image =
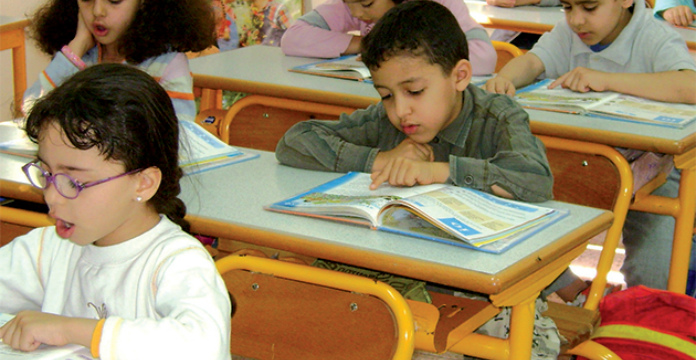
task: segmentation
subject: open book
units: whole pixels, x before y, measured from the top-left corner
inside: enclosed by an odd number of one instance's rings
[[[363,62],[357,60],[357,55],[347,55],[340,57],[298,66],[289,69],[289,71],[331,77],[370,82],[371,82],[371,74],[369,70]]]
[[[241,162],[259,157],[258,154],[243,152],[234,147],[227,144],[194,122],[184,121],[180,121],[180,158],[179,163],[183,170],[187,175],[201,172]]]
[[[244,161],[258,157],[258,154],[248,153],[243,152],[225,143],[194,122],[180,121],[180,165],[186,174],[197,173]],[[38,145],[30,141],[22,128],[23,124],[21,120],[0,122],[0,152],[31,158],[37,158]]]
[[[94,359],[88,349],[82,346],[71,344],[63,346],[55,346],[41,345],[38,349],[31,352],[25,352],[13,349],[10,346],[0,342],[0,359],[5,360],[90,360]],[[0,327],[15,316],[10,314],[0,313]]]
[[[654,101],[614,92],[592,92],[582,93],[560,88],[548,89],[553,79],[546,79],[517,90],[516,99],[523,107],[535,109],[581,114],[632,122],[638,122],[681,129],[696,119],[696,105],[679,104]]]
[[[352,172],[299,195],[265,206],[266,210],[330,219],[368,226],[378,230],[388,231],[498,254],[568,214],[553,209],[505,199],[471,189],[451,185],[439,184],[409,187],[394,187],[385,183],[375,190],[369,190],[370,174]]]

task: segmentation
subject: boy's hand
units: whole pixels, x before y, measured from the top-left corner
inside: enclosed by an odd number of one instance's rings
[[[39,345],[44,344],[60,346],[72,343],[88,346],[90,345],[91,335],[97,323],[97,320],[66,317],[37,311],[21,311],[15,317],[0,328],[0,338],[2,342],[15,349],[26,351],[32,351],[38,348]]]
[[[668,9],[663,12],[663,18],[668,22],[674,25],[679,26],[688,26],[696,20],[696,16],[687,5],[681,5]]]
[[[381,170],[372,172],[371,176],[372,182],[370,186],[371,191],[376,189],[387,180],[390,185],[397,186],[413,186],[417,184],[424,185],[435,183],[444,183],[449,177],[449,163],[419,161],[406,158],[398,158],[391,161]]]
[[[582,67],[578,67],[574,69],[558,78],[547,87],[552,89],[559,85],[563,88],[569,89],[578,92],[584,92],[595,91],[600,92],[608,90],[608,81],[609,74],[604,72],[589,69]]]
[[[515,96],[516,89],[512,81],[504,77],[499,76],[495,76],[494,78],[488,80],[485,84],[483,88],[487,91],[492,93],[505,94],[511,96]]]
[[[406,158],[414,160],[430,162],[434,161],[434,154],[432,148],[429,144],[421,144],[414,141],[409,138],[405,138],[398,146],[391,150],[382,152],[380,151],[375,159],[372,169],[372,173],[379,171],[385,167],[387,163],[395,159],[402,158]]]

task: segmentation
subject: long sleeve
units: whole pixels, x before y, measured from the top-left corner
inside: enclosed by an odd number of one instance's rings
[[[351,16],[347,6],[340,0],[328,0],[310,12],[302,16],[286,30],[281,41],[281,48],[286,55],[325,58],[334,58],[340,56],[347,48],[353,36],[347,32],[359,31],[361,35],[365,35],[370,27],[367,23]]]
[[[474,110],[461,112],[465,119],[441,132],[439,143],[448,143],[452,145],[449,151],[450,178],[455,185],[469,187],[490,193],[492,185],[498,185],[510,193],[518,200],[534,202],[544,201],[552,198],[553,177],[546,156],[544,144],[530,132],[528,114],[511,99],[504,95],[488,93],[470,84],[465,97],[465,108]]]
[[[488,93],[472,85],[463,93],[464,105],[457,119],[429,142],[433,149],[435,161],[449,163],[451,181],[458,186],[464,186],[491,193],[491,186],[497,185],[508,191],[517,199],[525,201],[543,201],[552,198],[553,177],[541,141],[530,133],[528,114],[508,96]],[[371,172],[374,160],[379,151],[389,151],[399,144],[407,137],[390,123],[383,106],[379,103],[347,115],[342,115],[338,121],[311,120],[295,124],[278,143],[275,157],[283,164],[307,169],[340,172],[356,171]]]
[[[497,59],[497,54],[485,29],[474,20],[464,2],[460,0],[433,0],[446,7],[452,12],[466,36],[469,50],[469,59],[472,65],[473,75],[488,75],[494,72]]]
[[[193,81],[190,70],[188,60],[185,54],[181,53],[169,53],[147,60],[139,66],[154,77],[167,92],[171,99],[177,116],[180,121],[194,121],[196,114],[196,107],[193,92]]]
[[[80,71],[78,67],[73,64],[62,52],[57,52],[45,70],[40,73],[36,82],[26,90],[24,94],[22,109],[25,115],[30,111],[35,101],[49,92],[64,82],[68,78]]]
[[[281,42],[281,48],[286,55],[324,58],[335,58],[344,53],[353,37],[347,32],[358,31],[362,37],[371,30],[373,24],[369,24],[351,16],[348,7],[340,0],[329,0],[296,21],[285,33]],[[472,66],[474,75],[485,75],[493,73],[497,58],[496,52],[485,29],[472,18],[464,2],[460,0],[434,0],[445,6],[454,14],[467,37],[469,48],[469,56]]]
[[[229,336],[231,311],[226,291],[208,253],[201,247],[181,250],[158,263],[156,274],[151,278],[143,279],[150,283],[154,293],[153,316],[131,318],[116,316],[108,316],[105,321],[99,348],[101,359],[229,359]]]
[[[372,105],[364,110],[359,110],[349,115],[343,113],[338,121],[310,120],[299,123],[290,128],[279,142],[276,149],[276,158],[283,164],[307,169],[338,172],[358,171],[363,172],[370,172],[373,163],[378,151],[393,148],[392,144],[400,142],[405,137],[389,123],[381,103],[377,105]],[[397,138],[402,139],[397,142]]]
[[[146,60],[135,66],[151,75],[167,92],[171,99],[178,119],[182,121],[194,121],[196,113],[196,107],[193,92],[193,81],[185,54],[172,52],[160,55]],[[37,81],[24,92],[23,110],[26,115],[35,101],[63,83],[68,78],[78,72],[79,68],[69,61],[61,51],[57,53],[44,71],[40,73]],[[99,47],[95,47],[84,55],[82,59],[87,66],[99,63],[100,55]]]
[[[201,244],[164,216],[157,225],[143,234],[119,244],[102,247],[91,245],[80,246],[58,236],[54,227],[36,229],[0,248],[0,312],[15,313],[21,310],[34,310],[71,317],[105,320],[99,344],[100,358],[105,360],[118,359],[193,359],[230,360],[229,345],[231,307],[228,292],[209,254]]]
[[[52,228],[42,228],[33,230],[27,234],[16,238],[0,248],[0,312],[14,314],[23,310],[31,310],[40,311],[43,303],[44,291],[41,280],[41,265],[39,261],[42,257],[43,248],[41,242],[43,231],[52,231]]]

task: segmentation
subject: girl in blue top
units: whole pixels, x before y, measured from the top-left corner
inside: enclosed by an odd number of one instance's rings
[[[39,76],[39,80],[25,92],[23,109],[26,114],[34,101],[60,84],[67,78],[89,65],[105,62],[126,63],[137,66],[155,78],[168,92],[180,120],[193,120],[196,114],[191,76],[185,51],[201,51],[215,44],[213,9],[207,0],[179,0],[175,1],[157,0],[50,0],[36,12],[32,20],[32,34],[40,49],[54,58]]]

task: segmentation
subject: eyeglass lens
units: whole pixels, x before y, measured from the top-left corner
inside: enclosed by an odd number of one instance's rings
[[[72,178],[63,174],[57,174],[53,176],[53,183],[59,193],[66,198],[73,198],[77,196],[79,192],[79,188]],[[47,173],[37,165],[35,164],[28,167],[28,171],[29,179],[32,183],[35,186],[42,189],[46,189],[48,184]]]

